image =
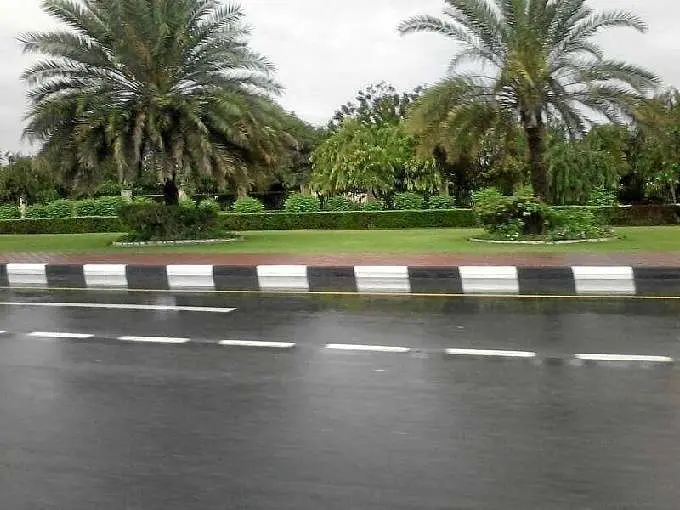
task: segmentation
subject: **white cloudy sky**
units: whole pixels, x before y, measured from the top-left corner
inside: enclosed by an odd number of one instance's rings
[[[437,80],[445,72],[448,59],[456,50],[452,42],[434,35],[422,34],[400,37],[395,28],[402,19],[418,13],[438,14],[444,5],[442,0],[241,0],[253,29],[252,45],[278,65],[278,77],[287,89],[281,100],[284,106],[314,123],[324,123],[338,106],[352,98],[357,90],[373,82],[385,80],[404,90]],[[629,9],[642,16],[650,24],[650,32],[642,36],[630,31],[615,30],[603,36],[603,42],[612,57],[622,58],[645,65],[661,75],[667,83],[680,86],[680,38],[677,33],[680,16],[680,3],[676,0],[590,0],[593,7],[603,9]],[[30,62],[29,57],[22,56],[16,38],[19,33],[50,28],[51,20],[40,11],[41,0],[0,0],[0,150],[28,150],[27,146],[21,143],[22,117],[25,106],[25,89],[19,78],[22,71]]]

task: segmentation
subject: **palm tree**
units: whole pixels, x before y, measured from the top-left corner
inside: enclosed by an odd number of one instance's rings
[[[21,38],[25,51],[47,57],[24,72],[31,102],[25,136],[44,143],[44,152],[55,155],[68,167],[89,170],[106,160],[115,161],[121,183],[131,181],[152,161],[171,179],[211,175],[219,180],[232,179],[241,190],[247,189],[256,172],[275,166],[278,151],[290,140],[281,129],[282,110],[268,97],[279,92],[281,87],[272,79],[273,66],[267,59],[251,50],[247,44],[248,29],[243,25],[243,10],[237,5],[223,5],[217,0],[44,0],[43,9],[69,28],[53,32],[24,34]]]
[[[526,140],[531,179],[535,193],[542,198],[548,198],[548,181],[545,159],[548,122],[559,119],[575,138],[601,117],[613,122],[622,122],[632,117],[635,104],[658,85],[659,81],[655,75],[639,67],[624,62],[607,59],[592,37],[602,29],[610,27],[629,27],[642,32],[646,30],[644,22],[635,15],[622,11],[596,13],[586,5],[586,0],[445,0],[447,5],[442,19],[431,16],[418,16],[405,21],[399,27],[400,33],[433,32],[450,37],[461,45],[461,50],[450,63],[449,77],[426,94],[421,103],[432,109],[432,96],[439,97],[445,110],[438,113],[430,126],[456,137],[466,137],[503,124],[510,118],[523,129]],[[480,72],[474,73],[462,69],[462,65],[479,64]]]

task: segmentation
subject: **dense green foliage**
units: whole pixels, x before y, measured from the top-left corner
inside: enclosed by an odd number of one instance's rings
[[[194,240],[218,238],[225,238],[225,233],[220,224],[220,217],[217,211],[210,208],[186,204],[169,207],[163,204],[130,203],[123,206],[120,217],[122,223],[128,232],[126,240],[146,242],[151,241],[184,240]]]
[[[427,208],[432,210],[445,209],[454,209],[454,201],[453,197],[441,195],[434,195],[427,198]]]
[[[84,217],[86,218],[36,219],[8,220],[0,220],[0,235],[9,234],[75,234],[98,233],[119,233],[125,230],[119,218],[115,217]]]
[[[471,210],[439,210],[435,211],[369,211],[347,212],[291,213],[270,213],[245,215],[231,214],[222,215],[223,226],[228,230],[237,231],[260,230],[316,230],[320,229],[339,230],[431,228],[456,228],[473,227],[478,225],[475,215]]]
[[[419,194],[411,192],[405,192],[396,194],[393,200],[393,208],[396,210],[419,210],[424,208],[425,202],[424,197]]]
[[[24,34],[22,38],[25,52],[45,57],[24,72],[31,102],[26,133],[32,139],[43,143],[43,153],[74,180],[86,180],[107,166],[117,172],[119,182],[134,182],[145,172],[177,178],[178,182],[189,185],[207,174],[222,182],[230,180],[238,189],[247,189],[260,173],[269,173],[283,160],[292,140],[285,130],[287,114],[266,96],[281,89],[272,78],[273,65],[264,57],[251,50],[247,43],[249,31],[243,21],[244,12],[237,4],[224,5],[217,0],[148,0],[144,1],[102,0],[75,2],[68,0],[45,0],[43,9],[65,28],[54,31]]]
[[[474,210],[491,239],[517,241],[529,239],[537,239],[555,241],[597,239],[612,236],[612,230],[606,226],[606,214],[597,214],[596,210],[585,208],[554,208],[547,205],[526,188],[511,196],[505,196],[493,187],[476,193]]]
[[[326,200],[324,207],[324,211],[336,212],[340,212],[355,211],[360,209],[361,205],[345,197],[341,196],[333,196]]]
[[[18,207],[13,205],[0,205],[0,220],[16,219],[20,218],[20,211]]]
[[[251,197],[245,197],[239,199],[234,203],[233,208],[234,213],[259,213],[264,211],[264,206],[261,201],[255,198]]]
[[[306,213],[319,212],[321,209],[321,202],[317,197],[305,194],[293,194],[285,201],[284,210],[289,213]]]
[[[439,132],[439,138],[448,137],[452,144],[468,148],[470,139],[480,140],[491,131],[498,140],[517,126],[522,129],[526,143],[528,165],[534,190],[539,197],[549,198],[548,175],[545,158],[547,146],[547,119],[559,119],[572,136],[585,132],[590,112],[596,112],[614,123],[632,118],[634,105],[658,85],[659,79],[644,69],[619,61],[605,59],[601,49],[593,38],[600,30],[609,27],[629,27],[641,31],[646,29],[644,22],[635,15],[620,10],[596,14],[583,0],[446,0],[445,18],[417,16],[403,22],[399,28],[402,33],[433,32],[450,37],[459,43],[460,50],[450,64],[450,77],[426,93],[419,108],[427,108],[422,132]],[[471,73],[460,64],[479,64],[480,73]]]

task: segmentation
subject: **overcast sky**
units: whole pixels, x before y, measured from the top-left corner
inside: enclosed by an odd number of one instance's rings
[[[430,34],[418,34],[400,38],[395,28],[402,19],[421,13],[439,14],[444,4],[442,0],[243,0],[249,23],[253,28],[252,46],[269,57],[278,66],[278,79],[286,88],[281,103],[308,121],[319,124],[325,123],[337,107],[354,97],[356,91],[371,83],[385,80],[392,83],[399,89],[407,90],[423,83],[432,83],[444,75],[449,58],[456,52],[456,45],[445,38]],[[650,26],[650,33],[643,35],[627,30],[613,30],[601,38],[610,56],[642,64],[656,72],[669,84],[680,86],[680,37],[677,32],[680,15],[680,3],[676,0],[591,0],[591,6],[600,9],[629,9],[642,16]],[[25,109],[25,89],[19,78],[22,71],[31,61],[30,57],[22,56],[16,38],[19,33],[49,28],[53,23],[40,10],[41,0],[0,0],[0,150],[27,150],[27,146],[20,143],[23,113]]]

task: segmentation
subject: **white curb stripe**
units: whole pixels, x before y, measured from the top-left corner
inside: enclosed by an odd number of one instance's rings
[[[609,354],[576,354],[575,358],[579,360],[586,361],[617,362],[637,361],[638,362],[669,363],[674,362],[673,358],[666,356],[633,355]]]
[[[289,349],[293,348],[297,345],[295,343],[287,342],[275,342],[253,341],[229,340],[224,340],[217,343],[222,346],[247,347],[268,348]]]
[[[23,302],[0,302],[0,306],[21,306],[44,307],[67,308],[101,309],[124,310],[173,311],[200,312],[219,313],[229,313],[235,311],[235,308],[200,307],[188,306],[154,305],[133,304],[99,303],[45,303]]]
[[[464,294],[519,294],[519,281],[517,268],[513,266],[461,266],[459,270],[461,277],[463,290]]]
[[[411,289],[408,266],[355,266],[354,270],[357,288],[359,293],[410,293]]]
[[[164,337],[157,337],[135,336],[123,336],[116,339],[118,340],[128,342],[158,343],[173,344],[184,344],[190,342],[190,338]]]
[[[56,332],[32,332],[27,335],[30,337],[51,338],[60,339],[58,338],[69,339],[85,339],[94,338],[95,335],[91,334],[72,333]]]
[[[309,291],[309,284],[307,272],[307,266],[301,265],[263,265],[257,266],[258,282],[261,291]]]
[[[351,351],[381,352],[398,353],[407,353],[411,351],[411,348],[401,347],[384,346],[374,345],[343,344],[326,344],[326,349],[336,350]]]
[[[627,266],[623,267],[607,266],[602,267],[574,266],[572,270],[575,282],[576,294],[605,294],[636,295],[636,286],[633,268]]]
[[[11,263],[7,265],[7,273],[10,286],[47,286],[46,264],[21,264]]]
[[[87,287],[124,288],[128,286],[126,270],[126,265],[122,264],[84,264],[83,269],[84,277]]]
[[[446,349],[446,354],[454,356],[470,356],[493,357],[520,358],[536,358],[536,352],[520,351],[494,350],[470,349]]]
[[[166,269],[167,273],[168,282],[170,289],[188,289],[186,288],[214,289],[213,269],[213,265],[168,265]]]

